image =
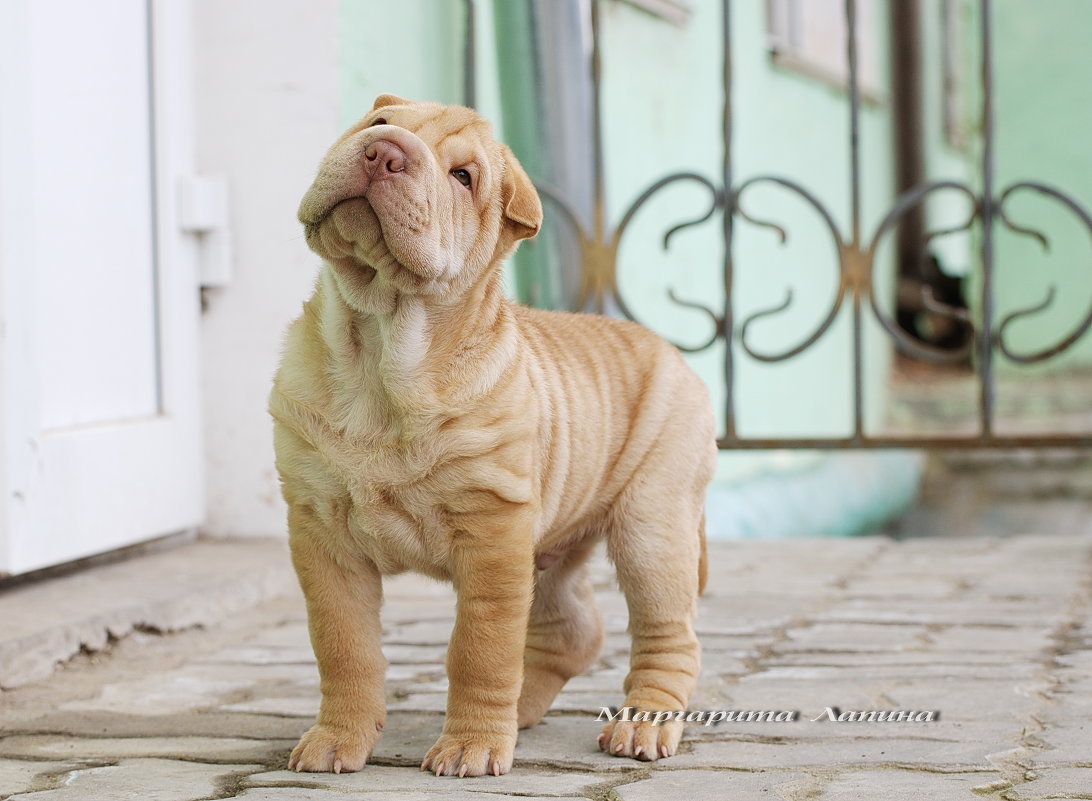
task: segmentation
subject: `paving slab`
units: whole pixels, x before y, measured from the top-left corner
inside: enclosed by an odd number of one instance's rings
[[[690,752],[673,757],[672,764],[676,767],[719,767],[737,770],[772,769],[797,769],[822,770],[835,766],[840,769],[865,766],[888,766],[920,771],[951,772],[988,771],[997,769],[989,762],[990,755],[1007,746],[1003,743],[981,743],[964,740],[945,740],[907,737],[898,732],[885,737],[867,738],[839,738],[778,742],[747,741],[743,740],[694,744]]]
[[[943,648],[924,647],[917,649],[847,653],[823,651],[816,652],[800,651],[788,653],[776,653],[767,658],[765,663],[772,666],[811,666],[862,671],[881,677],[889,667],[929,666],[931,671],[939,672],[944,675],[956,676],[965,669],[988,668],[1000,663],[1011,663],[1013,656],[1012,651],[983,649],[977,650],[964,650],[956,648]],[[1033,661],[1028,668],[1029,672],[1041,671],[1041,666]],[[982,678],[989,678],[988,671],[974,672]]]
[[[941,650],[949,649],[963,651],[969,650],[1009,654],[1018,651],[1027,653],[1044,654],[1051,652],[1056,644],[1052,631],[1034,626],[1013,626],[997,627],[969,626],[961,625],[934,629],[928,636],[929,645],[934,649]]]
[[[7,736],[0,741],[0,756],[9,758],[103,760],[138,757],[147,758],[182,758],[204,762],[253,763],[267,764],[280,758],[295,745],[296,740],[224,738],[181,736],[177,737],[146,737],[126,738],[92,737],[77,738],[52,734]],[[32,768],[45,763],[35,762],[18,763],[12,759],[8,764],[15,765],[22,764]],[[0,788],[8,787],[7,783],[0,781]]]
[[[54,789],[15,795],[9,801],[89,801],[93,799],[130,799],[142,801],[197,801],[218,795],[227,784],[236,777],[253,771],[254,766],[212,765],[172,760],[149,759],[145,760],[123,760],[117,764],[77,769],[64,776],[62,785]]]
[[[649,778],[615,787],[614,794],[622,801],[661,801],[665,799],[684,798],[688,801],[722,801],[729,798],[758,798],[782,801],[796,801],[813,797],[818,780],[804,773],[775,770],[764,771],[656,770]]]
[[[794,709],[819,713],[827,706],[838,706],[851,709],[870,708],[887,703],[885,690],[892,682],[875,679],[845,678],[818,683],[808,678],[776,676],[766,669],[743,677],[729,686],[727,691],[733,708],[757,710],[764,709]]]
[[[1004,797],[1010,801],[1041,801],[1045,799],[1092,799],[1092,766],[1081,768],[1056,768],[1038,769],[1027,774],[1026,781],[1017,783],[1007,790]]]
[[[1050,766],[1078,765],[1082,767],[1092,768],[1092,720],[1086,718],[1077,720],[1070,719],[1055,724],[1036,734],[1036,742],[1042,746],[1031,753],[1028,761],[1030,766],[1036,768]]]
[[[24,761],[0,758],[0,798],[7,794],[24,793],[53,787],[65,775],[76,768],[76,764],[44,761]]]
[[[910,604],[904,599],[881,598],[877,599],[849,599],[824,611],[817,619],[832,622],[857,622],[890,624],[971,625],[1005,627],[1058,626],[1067,620],[1064,604],[1050,599],[1037,598],[998,600],[962,597],[957,599],[916,599]]]
[[[248,783],[255,787],[299,786],[303,782],[310,786],[347,792],[368,792],[380,788],[384,790],[409,793],[454,790],[461,792],[482,792],[507,795],[580,796],[604,784],[604,777],[598,773],[585,771],[559,772],[526,767],[502,776],[469,777],[459,780],[449,777],[439,777],[412,767],[395,767],[373,764],[356,773],[340,775],[301,774],[285,770],[253,774],[248,777]]]
[[[939,661],[935,658],[924,664],[909,660],[884,663],[878,662],[836,665],[818,664],[784,665],[771,661],[760,676],[773,680],[789,679],[802,680],[820,684],[830,681],[849,680],[877,680],[922,677],[934,677],[939,681],[951,678],[1007,679],[1030,679],[1042,674],[1042,666],[1035,662],[1011,661],[1006,665],[1003,659],[990,663],[979,660],[974,662]]]
[[[309,788],[304,784],[289,788],[271,788],[249,789],[236,796],[251,801],[337,801],[347,799],[345,793],[337,789],[321,789]],[[388,791],[377,789],[364,796],[369,801],[436,801],[439,797],[447,801],[482,801],[490,795],[485,791],[469,791],[454,789],[442,791],[420,792]],[[518,796],[525,801],[585,801],[586,796],[542,796],[522,795]],[[437,780],[456,785],[460,780],[449,777]],[[504,797],[509,793],[496,793],[493,797]]]
[[[931,640],[929,627],[909,625],[898,626],[864,623],[851,623],[841,624],[819,623],[788,629],[785,634],[786,639],[776,643],[771,649],[779,653],[802,651],[819,653],[826,652],[871,652],[896,653],[910,649],[919,649]]]
[[[933,772],[895,771],[863,771],[844,773],[836,776],[825,784],[816,801],[860,801],[864,799],[881,798],[885,801],[948,801],[980,799],[1009,785],[997,774],[967,773],[942,774]]]
[[[949,677],[940,682],[934,678],[915,677],[891,682],[885,686],[884,695],[896,708],[915,709],[929,708],[943,703],[943,720],[966,721],[1003,719],[1009,721],[1030,720],[1032,715],[1041,715],[1045,702],[1045,693],[1052,687],[1046,675],[1024,681],[1008,679],[959,678]]]

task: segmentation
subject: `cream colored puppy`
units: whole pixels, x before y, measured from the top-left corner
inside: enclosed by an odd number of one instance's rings
[[[595,541],[604,537],[628,603],[633,644],[624,705],[647,710],[685,709],[699,669],[699,646],[691,624],[704,571],[703,497],[715,463],[714,426],[706,389],[671,346],[638,325],[595,316],[540,311],[514,305],[503,294],[499,265],[520,240],[537,233],[543,213],[535,189],[509,149],[494,141],[488,124],[470,109],[412,102],[384,94],[370,113],[332,146],[299,209],[309,246],[326,261],[314,293],[291,328],[270,401],[294,564],[307,601],[311,637],[321,676],[321,712],[290,757],[289,767],[309,771],[355,771],[366,763],[384,725],[385,711],[379,613],[382,575],[412,570],[452,582],[457,593],[456,621],[446,659],[450,686],[444,729],[421,766],[442,775],[502,774],[511,768],[518,728],[536,724],[566,681],[594,663],[603,631],[584,563]],[[607,752],[650,761],[676,752],[683,726],[616,720],[605,727],[598,741]]]

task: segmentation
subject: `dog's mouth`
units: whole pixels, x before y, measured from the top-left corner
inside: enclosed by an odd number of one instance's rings
[[[347,204],[357,201],[364,201],[374,214],[374,209],[363,194],[341,199],[314,220],[304,223],[304,236],[309,248],[328,261],[335,262],[353,270],[366,285],[379,275],[408,291],[418,291],[436,282],[438,277],[427,273],[401,261],[396,257],[383,233],[382,222],[377,213],[374,223],[376,240],[370,247],[344,229],[364,211],[359,209],[353,211],[351,218],[334,219],[336,212]]]
[[[433,162],[423,143],[392,135],[369,142],[357,142],[343,153],[335,151],[330,155],[301,202],[298,214],[308,247],[327,261],[337,261],[344,269],[373,270],[382,278],[408,291],[418,291],[443,279],[448,261],[435,254],[437,237],[431,221],[435,212],[425,190],[435,179]]]
[[[357,262],[361,262],[362,267],[371,267],[361,260],[358,254],[359,249],[358,232],[352,230],[352,222],[359,214],[335,218],[335,213],[344,205],[353,201],[366,200],[363,196],[356,195],[339,199],[327,208],[311,215],[305,220],[301,215],[304,231],[304,239],[310,249],[326,260],[340,260],[348,257]]]
[[[304,225],[305,234],[309,235],[320,228],[332,215],[337,208],[346,203],[356,200],[367,200],[367,188],[363,192],[340,198],[322,209],[305,217],[301,214],[299,218],[300,222]]]

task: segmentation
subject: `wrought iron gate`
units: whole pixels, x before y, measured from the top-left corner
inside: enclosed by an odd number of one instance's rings
[[[673,302],[705,313],[712,331],[705,343],[680,349],[694,353],[711,348],[719,340],[729,344],[724,350],[724,378],[727,388],[720,449],[811,448],[992,448],[1092,446],[1092,432],[1047,434],[1006,434],[996,431],[996,352],[1020,364],[1040,363],[1072,347],[1092,326],[1092,308],[1061,341],[1033,353],[1017,352],[1005,335],[1014,321],[1045,311],[1053,302],[1054,290],[1040,303],[996,319],[994,233],[998,226],[1045,241],[1041,233],[1017,224],[1005,211],[1008,200],[1019,193],[1039,193],[1067,207],[1092,234],[1092,216],[1075,198],[1053,186],[1031,180],[998,188],[995,181],[995,116],[994,111],[993,0],[979,0],[979,23],[982,145],[979,190],[959,181],[923,181],[904,190],[870,236],[863,229],[861,209],[860,88],[857,31],[858,0],[844,0],[847,32],[850,218],[848,230],[842,230],[820,198],[789,176],[761,175],[737,183],[733,169],[733,72],[731,0],[722,0],[723,162],[718,182],[693,172],[674,173],[659,179],[638,196],[613,226],[606,214],[600,95],[599,0],[591,0],[594,159],[594,211],[587,226],[556,189],[539,184],[541,194],[577,233],[583,262],[580,307],[600,311],[612,306],[640,323],[628,307],[617,280],[619,245],[630,223],[644,204],[665,187],[680,182],[692,182],[709,190],[709,209],[702,217],[677,225],[665,233],[664,245],[681,229],[708,221],[719,212],[723,242],[723,308],[714,308],[669,294]],[[829,231],[837,255],[838,285],[835,301],[820,325],[795,346],[776,353],[761,352],[748,341],[748,329],[755,321],[783,313],[791,303],[791,289],[784,303],[737,320],[732,287],[738,267],[733,257],[735,230],[740,221],[769,228],[785,238],[784,228],[746,213],[742,202],[752,187],[775,184],[811,206]],[[971,209],[967,218],[941,231],[921,231],[924,241],[940,234],[977,229],[980,279],[976,319],[965,310],[941,303],[926,292],[921,302],[933,312],[959,322],[971,332],[964,346],[951,350],[938,349],[906,333],[876,299],[874,265],[878,242],[920,208],[929,196],[944,190],[965,195]],[[752,438],[737,434],[734,343],[751,358],[770,363],[787,361],[816,344],[848,304],[852,321],[853,432],[846,437]],[[976,376],[978,432],[970,435],[872,436],[864,431],[862,340],[864,318],[870,313],[900,351],[917,359],[936,363],[970,359]],[[467,100],[473,104],[474,42],[467,37]],[[472,33],[473,0],[465,0]]]

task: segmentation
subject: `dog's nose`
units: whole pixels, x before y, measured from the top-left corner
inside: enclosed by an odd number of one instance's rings
[[[394,174],[405,170],[407,157],[405,152],[397,145],[389,141],[381,139],[370,144],[365,151],[365,157],[369,164],[373,171],[373,178],[383,173]]]

